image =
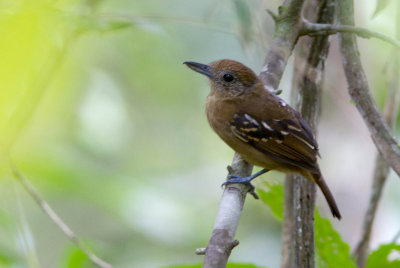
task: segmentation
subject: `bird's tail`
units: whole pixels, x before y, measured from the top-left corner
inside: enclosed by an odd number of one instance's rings
[[[334,198],[332,194],[320,173],[316,173],[312,174],[314,181],[319,187],[323,193],[326,199],[332,213],[334,217],[338,218],[339,220],[341,219],[341,215],[338,208]]]

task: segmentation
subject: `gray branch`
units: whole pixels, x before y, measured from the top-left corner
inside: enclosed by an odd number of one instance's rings
[[[395,137],[393,136],[392,131],[380,112],[373,98],[369,88],[368,82],[362,67],[356,40],[354,34],[348,33],[339,33],[339,42],[344,70],[347,80],[349,93],[369,130],[369,131],[376,146],[386,161],[394,170],[400,176],[400,150],[399,145]],[[354,25],[354,8],[352,0],[342,0],[339,6],[339,23],[343,25]]]
[[[301,19],[301,12],[304,0],[286,0],[279,9],[279,15],[272,15],[272,17],[275,22],[275,29],[274,36],[276,36],[272,42],[271,47],[266,57],[260,76],[265,85],[273,90],[277,89],[285,68],[286,68],[287,62],[293,50],[299,35]],[[269,15],[273,14],[271,11]]]
[[[204,268],[222,268],[226,266],[231,250],[239,243],[234,238],[241,214],[245,199],[250,187],[243,184],[229,184],[225,189],[221,200],[210,240],[205,250],[205,257],[203,265]],[[230,172],[242,176],[249,176],[252,171],[252,165],[246,162],[236,153],[235,153]]]
[[[293,174],[288,176],[285,182],[285,207],[283,233],[283,250],[281,267],[304,267],[311,268],[315,267],[314,223],[314,211],[316,187],[314,183],[305,179],[298,175]],[[329,51],[330,40],[328,36],[319,36],[314,38],[306,37],[301,38],[298,43],[296,49],[294,68],[295,67],[292,88],[292,102],[301,113],[304,119],[308,122],[315,133],[320,112],[320,98],[323,82],[325,62]],[[325,23],[333,23],[335,15],[334,5],[331,0],[323,1],[313,0],[307,2],[304,7],[304,16],[315,21]]]

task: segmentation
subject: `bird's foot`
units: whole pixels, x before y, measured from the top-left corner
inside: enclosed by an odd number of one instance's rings
[[[221,185],[222,187],[230,184],[234,184],[235,183],[248,185],[250,189],[249,190],[248,192],[256,199],[260,199],[259,198],[255,191],[255,187],[251,184],[251,180],[254,179],[254,176],[242,177],[237,175],[229,174],[226,181]]]

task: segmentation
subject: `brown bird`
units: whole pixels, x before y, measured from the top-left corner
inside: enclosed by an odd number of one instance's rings
[[[333,196],[323,178],[317,160],[319,155],[317,143],[308,124],[302,118],[300,114],[291,107],[283,100],[266,89],[262,82],[252,70],[238,62],[224,59],[207,65],[194,62],[183,62],[191,69],[209,77],[211,89],[206,102],[206,114],[210,125],[225,143],[242,156],[243,159],[250,163],[265,168],[249,177],[230,176],[225,184],[234,183],[250,184],[251,180],[270,170],[276,170],[286,173],[297,173],[317,184],[323,193],[334,217],[340,219],[341,215]]]

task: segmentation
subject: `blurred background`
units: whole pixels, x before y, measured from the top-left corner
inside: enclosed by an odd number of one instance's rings
[[[158,267],[201,262],[202,258],[194,254],[195,249],[206,245],[210,236],[222,191],[220,186],[226,175],[226,167],[232,160],[233,152],[209,128],[204,113],[204,103],[209,89],[206,79],[185,67],[181,62],[189,60],[205,63],[224,58],[238,60],[251,67],[256,73],[260,71],[273,34],[274,24],[265,9],[276,12],[281,1],[241,0],[200,1],[188,0],[112,0],[38,0],[34,1],[4,0],[0,3],[0,142],[1,146],[0,183],[0,267],[91,267],[83,255],[41,210],[11,174],[6,155],[9,150],[13,161],[61,217],[97,254],[117,267]],[[359,238],[361,223],[368,201],[376,150],[362,119],[348,96],[336,39],[334,35],[327,64],[321,116],[318,134],[321,156],[321,168],[343,214],[343,221],[331,221],[344,240],[354,247]],[[281,227],[265,204],[248,197],[237,233],[240,246],[232,252],[231,261],[276,267],[280,264]],[[390,45],[375,39],[359,39],[360,51],[371,89],[380,108],[384,107],[388,83],[385,66],[390,62],[393,49]],[[392,240],[400,230],[398,209],[400,188],[398,177],[391,173],[378,212],[372,239],[372,248]],[[357,0],[355,4],[357,25],[395,37],[396,1],[391,1],[387,9],[372,18],[377,2]],[[290,63],[281,82],[282,97],[288,101],[293,67]],[[263,189],[265,180],[282,183],[283,175],[272,171],[256,180],[255,185]],[[318,191],[318,203],[322,216],[332,218],[325,202]]]

